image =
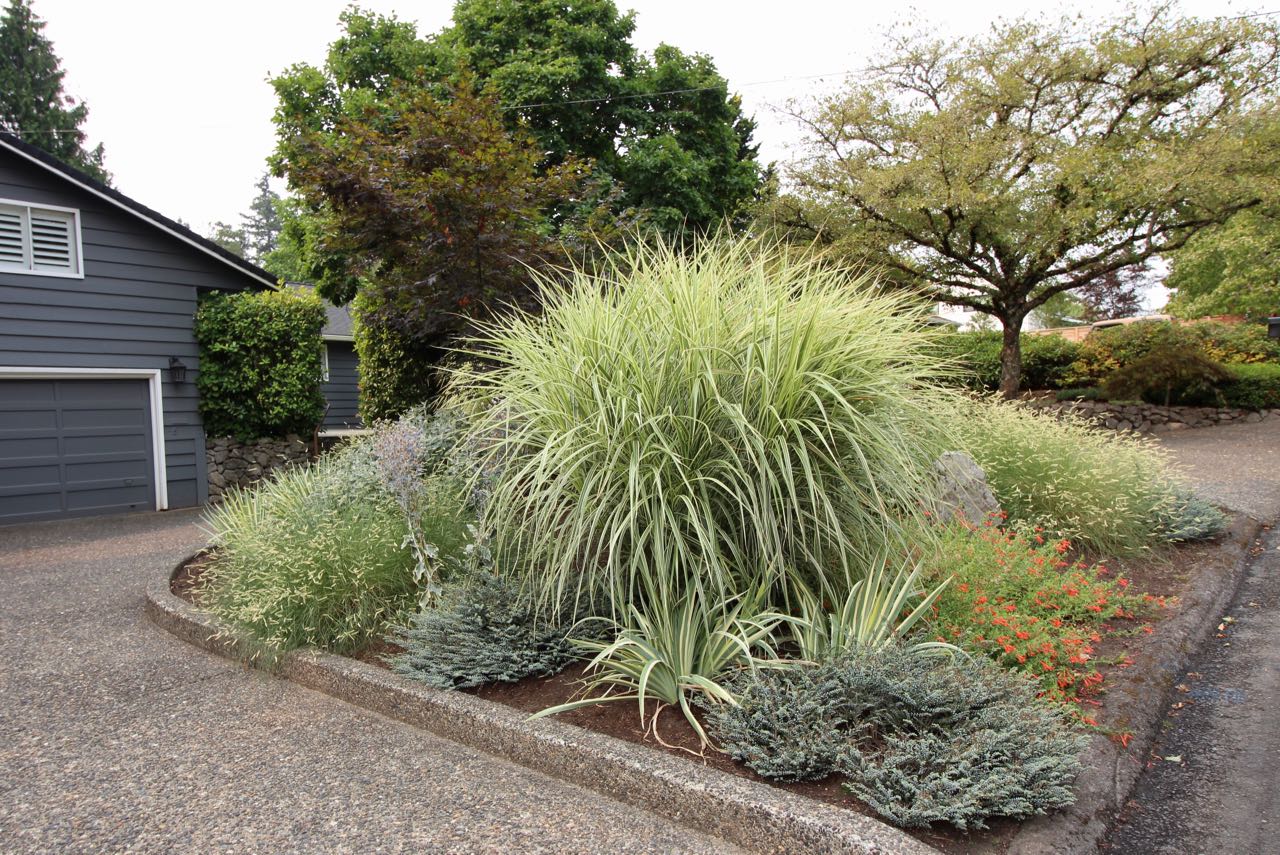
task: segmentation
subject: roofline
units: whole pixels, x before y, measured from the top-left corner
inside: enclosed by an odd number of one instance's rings
[[[145,206],[74,167],[69,165],[7,132],[0,131],[0,146],[33,163],[146,222],[261,284],[273,288],[277,286],[277,279],[262,268],[228,251],[184,226]]]
[[[326,341],[345,342],[354,342],[356,338],[352,335],[330,334],[322,334],[322,339]]]

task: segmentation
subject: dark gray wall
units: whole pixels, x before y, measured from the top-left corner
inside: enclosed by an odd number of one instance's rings
[[[241,290],[251,285],[252,279],[138,218],[7,151],[0,148],[0,198],[76,208],[80,210],[84,279],[62,278],[0,272],[0,366],[164,369],[164,431],[170,508],[190,506],[205,502],[207,493],[203,431],[197,409],[196,386],[199,362],[191,323],[200,290]],[[168,359],[175,355],[189,367],[185,384],[174,384],[169,380]]]
[[[357,359],[352,342],[327,341],[329,360],[329,380],[322,385],[322,391],[329,406],[323,426],[327,429],[359,428],[362,424],[357,413],[358,391]]]

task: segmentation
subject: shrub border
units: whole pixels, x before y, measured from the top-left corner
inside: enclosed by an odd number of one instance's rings
[[[434,689],[357,660],[309,649],[287,654],[272,671],[282,678],[534,770],[597,791],[603,795],[646,810],[753,851],[856,853],[863,855],[938,855],[935,849],[878,820],[809,799],[573,725],[550,720],[528,721],[526,713],[468,694]],[[227,633],[219,621],[172,594],[169,585],[176,568],[153,580],[147,587],[145,609],[150,621],[192,645],[225,657],[245,661],[253,648]]]
[[[287,654],[273,671],[284,679],[646,810],[753,851],[927,855],[938,851],[883,822],[572,725],[550,720],[528,721],[523,712],[467,694],[433,689],[356,660],[310,649]],[[1006,855],[1039,855],[1093,852],[1139,778],[1173,694],[1175,681],[1230,602],[1241,581],[1262,523],[1237,513],[1222,536],[1222,557],[1189,578],[1180,615],[1162,624],[1139,653],[1134,667],[1109,677],[1109,694],[1123,696],[1113,709],[1134,735],[1126,750],[1105,736],[1095,736],[1083,756],[1083,769],[1075,782],[1076,804],[1024,823],[1010,842]],[[190,644],[230,659],[245,661],[254,648],[228,633],[216,619],[170,593],[170,582],[178,568],[160,574],[147,587],[145,609],[150,621]]]

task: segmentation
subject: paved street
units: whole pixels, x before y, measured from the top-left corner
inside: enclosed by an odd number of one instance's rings
[[[189,511],[0,528],[0,780],[0,852],[96,852],[577,852],[732,851],[731,846],[638,810],[196,650],[153,627],[143,617],[143,589],[157,568],[172,567],[204,541]]]
[[[1158,855],[1224,853],[1247,855],[1280,852],[1280,681],[1280,529],[1271,529],[1258,543],[1240,590],[1226,612],[1204,628],[1205,645],[1178,679],[1175,706],[1166,713],[1165,730],[1119,824],[1111,830],[1102,851]],[[1274,417],[1262,423],[1190,431],[1171,437],[1167,446],[1185,467],[1193,482],[1206,496],[1265,521],[1280,518],[1280,418]]]

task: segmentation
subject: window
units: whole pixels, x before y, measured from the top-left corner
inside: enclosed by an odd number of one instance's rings
[[[322,382],[329,382],[330,378],[329,351],[328,345],[325,343],[322,347]]]
[[[82,277],[80,251],[80,233],[78,212],[72,209],[39,207],[0,199],[0,272],[18,272],[42,275]]]

